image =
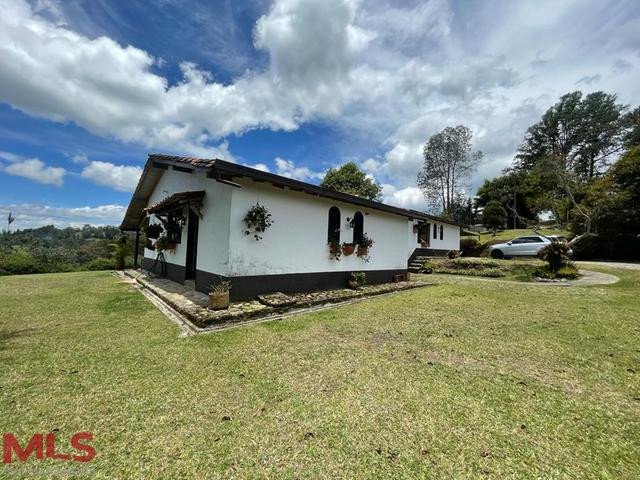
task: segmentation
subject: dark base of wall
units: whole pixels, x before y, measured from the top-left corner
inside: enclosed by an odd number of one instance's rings
[[[165,262],[166,268],[166,278],[175,282],[183,284],[185,279],[185,267],[173,263]],[[144,270],[149,270],[153,267],[155,260],[145,257],[142,259],[141,268]],[[160,265],[158,262],[153,273],[160,274]]]
[[[441,257],[446,256],[449,250],[438,249],[424,248],[416,248],[411,255],[408,263],[410,263],[418,256]]]
[[[210,290],[210,286],[222,280],[230,281],[232,285],[230,295],[233,300],[252,298],[259,294],[274,292],[293,293],[341,288],[346,287],[351,271],[284,274],[232,277],[226,277],[199,270],[196,273],[196,290],[206,293]],[[386,283],[392,281],[394,275],[406,274],[406,269],[400,270],[388,270],[366,271],[366,284],[372,284]]]

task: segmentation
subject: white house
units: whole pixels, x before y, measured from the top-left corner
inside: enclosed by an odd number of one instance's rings
[[[207,160],[156,154],[150,154],[121,226],[121,230],[139,232],[149,217],[152,224],[159,218],[174,225],[171,235],[175,248],[164,251],[164,265],[158,265],[156,250],[145,248],[141,268],[160,271],[163,266],[168,278],[181,283],[193,279],[197,290],[207,292],[212,284],[225,279],[232,283],[231,298],[248,298],[260,293],[308,291],[344,287],[351,272],[365,272],[368,284],[389,282],[397,275],[406,275],[409,257],[418,254],[436,255],[459,249],[460,226],[433,216],[372,201],[221,160]],[[256,204],[266,207],[274,223],[257,238],[246,234],[245,214]],[[367,256],[358,256],[357,249],[350,253],[348,247],[338,260],[330,251],[329,242],[349,245],[361,243],[363,234],[375,240]]]

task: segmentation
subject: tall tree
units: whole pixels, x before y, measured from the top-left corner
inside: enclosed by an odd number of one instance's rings
[[[482,151],[472,152],[472,130],[462,125],[454,127],[447,127],[442,131],[432,136],[425,145],[423,149],[424,164],[422,171],[418,174],[417,183],[428,203],[434,206],[440,206],[444,215],[452,216],[456,197],[465,186],[465,182],[476,169],[482,158]]]
[[[503,228],[507,219],[507,213],[499,201],[493,200],[488,202],[483,211],[482,218],[482,222],[485,227],[492,231],[494,236],[495,236],[497,230]]]
[[[584,97],[581,92],[575,91],[562,96],[559,101],[544,113],[541,120],[529,128],[516,156],[516,166],[519,170],[530,171],[544,158],[552,156],[561,162],[564,169],[575,173],[581,181],[590,180],[602,172],[611,156],[622,151],[625,120],[624,113],[627,107],[616,102],[617,98],[615,94],[609,94],[600,91],[591,93]]]
[[[326,172],[325,176],[320,185],[322,187],[376,201],[380,199],[382,189],[380,185],[358,168],[354,162],[349,162],[336,169],[331,168]]]
[[[502,175],[490,180],[485,180],[484,184],[478,189],[476,202],[478,206],[483,207],[490,201],[495,200],[501,203],[509,215],[510,219],[509,224],[516,228],[521,228],[526,227],[527,221],[535,219],[540,210],[536,201],[536,198],[538,194],[536,186],[531,183],[532,176],[523,172],[515,171],[511,169],[504,169]]]
[[[625,148],[630,150],[636,146],[640,145],[640,107],[636,107],[634,110],[625,115],[624,121],[624,125],[626,129],[624,137],[624,142]]]

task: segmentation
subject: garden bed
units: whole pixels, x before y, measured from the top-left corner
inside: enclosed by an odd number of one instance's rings
[[[163,278],[152,278],[138,271],[128,269],[125,274],[150,291],[185,317],[197,327],[204,328],[215,325],[220,325],[276,315],[292,310],[302,309],[325,304],[340,303],[356,299],[411,289],[427,286],[430,284],[422,281],[409,281],[371,285],[366,285],[356,290],[346,288],[342,289],[298,293],[285,295],[281,293],[260,296],[255,300],[250,300],[231,303],[228,309],[215,311],[207,308],[207,295],[193,290],[186,286]]]

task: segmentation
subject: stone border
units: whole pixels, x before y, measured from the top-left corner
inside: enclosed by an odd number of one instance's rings
[[[393,293],[433,285],[422,281],[414,281],[382,284],[367,286],[360,290],[341,289],[292,295],[296,300],[295,304],[280,307],[264,305],[257,301],[232,303],[229,310],[213,311],[193,304],[189,306],[173,301],[165,295],[165,292],[148,281],[143,274],[136,275],[126,270],[123,275],[135,282],[143,291],[151,294],[180,316],[182,321],[186,320],[194,333],[223,329],[238,324],[242,324],[281,318],[287,314],[296,314],[355,302],[369,297]]]

